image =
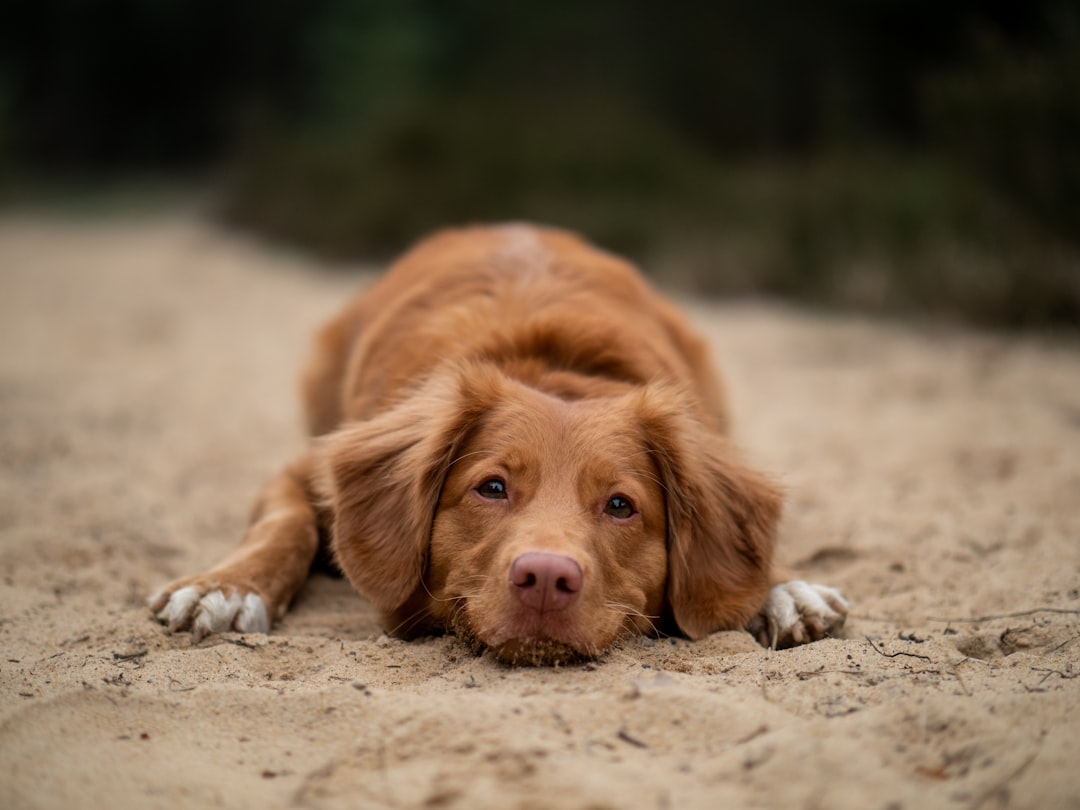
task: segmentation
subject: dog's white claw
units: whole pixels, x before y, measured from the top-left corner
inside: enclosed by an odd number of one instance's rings
[[[269,633],[270,625],[266,607],[262,599],[257,594],[247,594],[234,622],[236,630],[241,632],[262,633]]]
[[[197,643],[206,636],[215,633],[219,633],[231,629],[233,622],[243,603],[242,597],[238,594],[233,594],[226,596],[220,589],[209,592],[201,598],[195,612],[192,628],[193,639]]]
[[[165,604],[157,613],[158,620],[167,625],[170,632],[174,632],[186,624],[200,599],[199,593],[196,588],[189,586],[180,589],[173,593]]]
[[[749,629],[756,635],[763,645],[773,648],[807,643],[821,638],[840,629],[843,625],[848,611],[848,602],[838,590],[831,587],[794,580],[772,588],[760,613],[751,623]]]

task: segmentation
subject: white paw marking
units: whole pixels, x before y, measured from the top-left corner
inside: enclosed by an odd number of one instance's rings
[[[158,619],[167,625],[171,633],[186,624],[199,599],[199,594],[196,588],[189,586],[178,590],[171,595],[165,605],[157,614]]]
[[[749,628],[763,645],[773,648],[803,644],[820,639],[842,627],[848,611],[848,602],[838,590],[825,586],[794,580],[772,588],[760,613],[751,623]]]
[[[208,635],[235,629],[240,632],[264,633],[269,632],[270,624],[266,607],[263,601],[258,595],[250,593],[242,596],[236,592],[227,594],[218,588],[201,595],[195,587],[189,586],[176,590],[156,613],[157,619],[168,626],[171,632],[183,629],[190,625],[193,637],[196,642]],[[151,598],[150,603],[152,608],[158,605],[163,597],[159,594]]]
[[[232,594],[227,597],[222,591],[216,590],[208,593],[200,600],[193,617],[192,632],[196,640],[200,640],[204,637],[211,634],[226,631],[231,628],[234,619],[239,611],[242,604],[242,597],[238,594]]]
[[[243,603],[234,623],[237,630],[241,632],[262,633],[269,633],[270,625],[266,607],[261,598],[254,594],[247,594],[244,598]]]

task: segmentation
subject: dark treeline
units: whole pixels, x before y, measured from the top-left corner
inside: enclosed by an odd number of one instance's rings
[[[1080,208],[1080,4],[1065,2],[863,2],[853,0],[702,3],[438,1],[254,0],[10,0],[0,12],[0,182],[44,176],[214,169],[224,217],[339,257],[384,255],[433,226],[478,219],[537,218],[577,227],[703,291],[764,290],[857,305],[955,310],[995,323],[1075,320],[1080,309],[1076,255]]]

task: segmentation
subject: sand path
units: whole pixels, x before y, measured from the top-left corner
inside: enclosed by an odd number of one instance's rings
[[[214,562],[237,540],[258,484],[304,444],[292,385],[311,330],[365,280],[354,274],[311,272],[310,262],[216,230],[189,216],[71,222],[8,214],[0,223],[0,807],[38,807],[739,808],[1080,808],[1080,345],[1070,341],[910,327],[755,304],[689,305],[729,377],[740,443],[789,487],[783,556],[809,577],[842,587],[854,603],[846,637],[770,654],[741,633],[721,633],[703,642],[635,640],[588,667],[514,670],[471,655],[451,637],[405,644],[382,636],[367,605],[342,581],[316,576],[272,636],[219,636],[196,647],[152,623],[143,599],[156,585]]]

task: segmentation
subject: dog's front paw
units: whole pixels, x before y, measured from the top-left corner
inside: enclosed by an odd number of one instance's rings
[[[762,610],[750,623],[747,628],[763,646],[776,649],[804,644],[836,633],[843,625],[848,612],[848,602],[838,590],[830,587],[794,580],[773,587]]]
[[[190,629],[196,644],[209,634],[231,631],[267,633],[271,627],[266,604],[260,595],[243,588],[226,584],[217,579],[194,578],[175,583],[150,598],[149,606],[159,621],[167,626],[171,633]]]

